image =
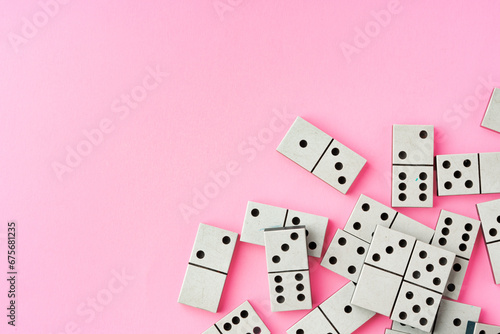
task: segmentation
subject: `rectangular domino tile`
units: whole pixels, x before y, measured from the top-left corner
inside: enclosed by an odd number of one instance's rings
[[[294,325],[286,331],[289,334],[294,334],[298,333],[307,334],[332,333],[345,334],[349,334],[353,332],[374,316],[375,312],[369,311],[351,304],[351,300],[355,287],[353,283],[349,282]]]
[[[453,265],[451,273],[444,292],[444,296],[456,300],[458,299],[459,295],[468,265],[480,226],[481,222],[477,220],[461,215],[444,210],[441,210],[436,227],[435,235],[432,241],[432,245],[451,251],[457,255]]]
[[[483,119],[481,125],[481,126],[500,133],[500,88],[494,88],[488,105]]]
[[[396,321],[424,332],[431,332],[445,286],[449,278],[452,266],[456,257],[454,253],[423,242],[403,233],[381,226],[377,226],[372,240],[351,301],[352,304],[387,316]],[[425,313],[420,311],[425,309]]]
[[[220,333],[229,334],[252,333],[268,334],[272,334],[247,300],[203,333],[201,334],[222,334]]]
[[[401,125],[393,124],[392,183],[392,207],[433,207],[433,180],[434,146],[434,127],[431,125]]]
[[[481,222],[481,226],[487,249],[495,284],[500,284],[500,199],[481,203],[476,205]]]
[[[500,180],[497,175],[500,175],[500,152],[489,152],[485,153],[458,154],[444,155],[436,155],[437,194],[439,196],[482,194],[500,193]]]
[[[311,309],[312,305],[308,260],[306,244],[306,231],[304,226],[293,226],[295,227],[272,228],[264,230],[264,235],[268,278],[272,312]]]
[[[365,164],[367,160],[303,119],[298,116],[279,145],[277,151],[318,177],[345,195],[349,189]]]
[[[260,245],[264,245],[264,229],[269,228],[304,225],[306,228],[307,250],[309,255],[315,257],[321,257],[328,221],[327,217],[320,216],[269,205],[255,202],[249,201],[247,207],[240,240],[244,242]]]
[[[237,233],[225,230],[204,224],[200,224],[198,230],[178,300],[177,302],[216,313],[222,293],[238,236]]]

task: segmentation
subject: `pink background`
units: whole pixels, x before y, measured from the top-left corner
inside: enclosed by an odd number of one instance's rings
[[[116,0],[101,2],[73,1],[48,8],[49,17],[37,1],[0,2],[0,157],[1,193],[0,258],[4,259],[6,223],[10,218],[18,221],[18,333],[200,333],[248,298],[273,333],[282,333],[308,312],[270,313],[264,247],[238,243],[217,315],[176,303],[199,222],[240,232],[248,199],[330,217],[325,250],[337,228],[343,227],[360,193],[390,205],[391,127],[394,123],[433,124],[436,130],[435,154],[500,151],[500,135],[479,127],[492,85],[500,86],[500,1],[458,1],[449,6],[435,1],[402,2],[392,6],[390,1],[344,2],[208,0],[204,1],[147,1]],[[274,151],[296,115],[302,116],[368,159],[368,163],[347,195],[341,194]],[[483,307],[480,321],[500,325],[500,286],[494,286],[484,243],[480,233],[459,301]],[[433,228],[441,208],[476,218],[475,203],[500,198],[496,195],[435,198],[433,209],[403,209],[399,211]],[[319,266],[319,259],[310,259],[314,307],[346,283],[345,279]],[[82,150],[86,155],[59,177],[52,165],[65,163],[69,150]],[[228,164],[238,166],[225,187],[213,189],[211,174],[225,170]],[[382,333],[391,321],[378,315],[356,333]],[[149,92],[140,88],[151,67],[167,72]],[[181,213],[182,207],[193,206],[197,191],[208,190],[211,198],[196,203],[199,208],[186,219]],[[107,131],[89,147],[84,133],[103,125]],[[390,9],[394,11],[381,27],[372,13]],[[6,280],[0,279],[0,307],[6,314]],[[141,101],[126,108],[121,95],[134,93]],[[0,332],[12,333],[2,312]],[[275,119],[276,111],[293,115],[280,122]],[[124,269],[127,279],[118,282],[115,276]],[[371,35],[367,38],[357,37],[366,27]],[[3,259],[0,266],[4,276],[7,263]],[[352,54],[342,53],[349,43]]]

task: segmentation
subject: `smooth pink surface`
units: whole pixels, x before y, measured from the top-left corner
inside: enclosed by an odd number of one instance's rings
[[[6,221],[14,218],[19,225],[18,333],[200,333],[248,298],[273,333],[282,333],[308,312],[270,313],[264,247],[238,243],[218,314],[213,314],[176,303],[198,224],[202,222],[240,232],[248,199],[330,217],[325,250],[337,228],[343,227],[360,193],[390,205],[391,124],[434,124],[436,132],[435,154],[500,151],[500,134],[479,127],[492,87],[488,80],[500,87],[500,1],[456,2],[417,1],[392,5],[390,1],[342,2],[209,0],[205,1],[71,1],[52,8],[52,17],[45,15],[37,1],[12,1],[0,3],[0,157],[1,193],[0,258],[5,259]],[[296,115],[302,116],[369,160],[346,197],[274,151]],[[494,286],[485,247],[480,233],[459,301],[483,307],[480,321],[500,325],[500,286]],[[500,194],[437,198],[433,209],[401,209],[400,211],[434,228],[441,208],[477,218],[474,203],[500,198]],[[346,283],[345,279],[319,266],[319,259],[310,259],[314,307]],[[142,101],[125,108],[121,94],[139,93],[149,70],[157,68],[167,73]],[[65,164],[67,150],[93,150],[58,178],[53,164]],[[391,321],[378,315],[355,333],[382,333]],[[186,220],[181,213],[206,187],[212,196]],[[210,189],[211,175],[228,168],[236,169],[223,189]],[[84,133],[103,124],[107,132],[89,149]],[[395,12],[380,25],[372,12],[390,9]],[[0,310],[7,307],[5,279],[0,279]],[[13,333],[2,312],[0,332]],[[369,39],[355,38],[364,28],[371,29]],[[114,278],[123,269],[129,277],[123,282]],[[276,112],[292,115],[276,121]],[[40,27],[28,30],[34,19]],[[349,43],[351,55],[342,53]],[[5,275],[5,260],[0,265]]]

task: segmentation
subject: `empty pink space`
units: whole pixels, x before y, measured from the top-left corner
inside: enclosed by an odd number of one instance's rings
[[[368,2],[249,1],[243,0],[172,1],[113,0],[102,2],[43,0],[0,3],[0,190],[0,333],[51,334],[93,333],[201,333],[241,303],[248,299],[273,333],[283,333],[308,311],[271,313],[264,247],[238,242],[218,312],[214,314],[176,303],[199,223],[205,223],[241,233],[247,201],[251,200],[329,217],[324,252],[338,228],[343,228],[360,193],[390,206],[392,124],[428,124],[436,126],[435,154],[500,151],[500,134],[479,127],[493,87],[500,87],[500,5],[499,1],[455,2],[377,0]],[[296,116],[301,116],[364,157],[368,162],[348,193],[343,195],[275,151]],[[482,307],[480,322],[500,325],[500,287],[494,284],[481,232],[474,249],[459,301]],[[478,219],[474,204],[500,198],[496,195],[434,197],[434,208],[397,210],[434,229],[441,208]],[[16,286],[16,327],[8,325],[7,242],[7,221],[17,221]],[[348,281],[319,265],[320,259],[310,258],[313,306],[317,306]],[[382,333],[391,324],[387,317],[376,316],[355,333]],[[223,174],[229,176],[214,187],[214,179]]]

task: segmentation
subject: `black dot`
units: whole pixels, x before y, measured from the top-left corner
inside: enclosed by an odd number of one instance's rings
[[[280,276],[275,276],[274,281],[277,283],[281,283],[282,281],[282,277]]]
[[[426,180],[428,176],[427,177],[427,173],[423,172],[422,171],[419,175],[419,178],[422,180]]]
[[[439,286],[441,283],[441,279],[437,277],[433,279],[433,284],[437,286]]]
[[[473,227],[472,224],[468,223],[464,226],[464,227],[467,232],[468,230],[468,232],[472,231]]]
[[[363,247],[359,247],[357,248],[357,252],[359,255],[363,255],[365,252],[365,248]]]
[[[470,189],[471,187],[472,189],[473,184],[474,183],[470,180],[467,180],[465,183],[465,187]]]
[[[197,258],[202,259],[204,258],[205,254],[204,252],[200,250],[200,252],[199,250],[196,254]]]
[[[455,263],[453,266],[453,270],[456,272],[459,272],[462,268],[460,264],[459,263]]]
[[[427,131],[423,130],[419,133],[420,138],[424,139],[427,138],[428,134]]]
[[[491,228],[489,231],[489,235],[493,237],[495,237],[497,234],[497,230],[495,228]]]
[[[407,241],[405,239],[401,239],[399,242],[399,246],[402,248],[405,248],[407,245]]]
[[[336,156],[340,153],[338,148],[333,148],[331,152],[332,154],[332,155]]]
[[[301,291],[305,290],[304,289],[304,285],[302,284],[297,284],[296,289],[296,290]]]
[[[346,178],[344,176],[340,176],[338,179],[338,183],[341,184],[345,184],[346,182]]]
[[[253,330],[253,334],[261,334],[261,332],[262,332],[260,327],[256,326],[258,327],[254,327]]]
[[[400,201],[405,201],[407,197],[406,194],[402,193],[398,196],[398,197]]]
[[[458,327],[459,326],[461,325],[461,320],[457,318],[456,317],[453,321],[453,324]]]
[[[354,266],[350,266],[348,267],[348,271],[350,274],[354,274],[356,271],[356,267]]]
[[[388,246],[386,249],[386,253],[388,254],[392,254],[394,250],[392,246]]]
[[[422,308],[418,305],[414,305],[412,309],[414,313],[419,313],[421,309]]]
[[[338,244],[342,246],[346,245],[347,241],[344,237],[342,237],[338,239]]]
[[[470,235],[466,233],[465,232],[462,236],[462,240],[466,242],[470,240]]]
[[[289,248],[290,248],[288,244],[284,243],[286,244],[282,244],[281,248],[283,252],[284,251],[285,252],[289,250]]]
[[[251,210],[251,214],[253,217],[257,217],[259,214],[259,210],[257,209],[253,209]]]
[[[428,264],[426,267],[426,269],[428,272],[432,272],[434,270],[434,266],[432,264]]]
[[[225,323],[224,326],[223,326],[226,331],[228,331],[232,329],[232,325],[229,323]]]
[[[500,214],[497,218],[497,222],[500,223]]]
[[[447,169],[450,168],[451,164],[449,161],[445,160],[442,164],[443,168]]]
[[[284,303],[285,299],[284,296],[278,296],[276,300],[277,300],[277,302],[281,304]]]
[[[400,159],[404,160],[405,159],[407,158],[407,153],[404,151],[400,151],[398,155]]]
[[[419,271],[414,271],[412,275],[414,279],[419,279],[421,275]]]
[[[303,275],[299,273],[295,275],[295,279],[298,281],[302,281],[303,277]]]
[[[224,238],[223,236],[222,242],[227,245],[228,244],[231,242],[231,238],[227,236],[225,236]]]
[[[384,212],[385,213],[382,213],[380,217],[382,219],[380,220],[386,221],[389,217],[389,215],[388,214]]]
[[[405,296],[406,296],[407,299],[411,300],[414,296],[413,292],[409,291],[408,291]]]
[[[244,310],[242,310],[240,314],[241,317],[243,318],[247,318],[249,314],[248,315],[248,311]]]
[[[443,257],[439,259],[439,264],[443,266],[445,266],[447,263],[448,262],[446,258]]]
[[[373,261],[377,262],[380,261],[381,257],[380,256],[378,253],[374,253],[372,257]]]
[[[427,195],[423,193],[419,195],[419,198],[421,202],[426,201],[427,197]]]
[[[296,240],[300,237],[299,236],[297,233],[293,232],[294,233],[291,233],[290,237],[292,240]]]
[[[446,236],[449,235],[450,231],[447,227],[444,227],[441,232],[442,234]]]
[[[359,222],[355,222],[353,225],[353,227],[355,230],[359,230],[361,228],[361,224]]]
[[[455,289],[455,285],[453,283],[449,283],[451,284],[448,284],[447,289],[448,291],[453,292]]]
[[[232,323],[236,325],[240,323],[240,318],[236,316],[232,318]]]
[[[448,226],[452,225],[453,221],[452,218],[448,217],[444,220],[445,225],[449,225]]]
[[[368,203],[364,203],[362,206],[362,210],[365,211],[365,212],[370,210],[370,205]]]
[[[428,322],[429,321],[425,318],[421,318],[419,322],[422,326],[425,326]]]
[[[419,188],[422,192],[423,191],[427,190],[427,184],[423,183],[422,182],[419,186]]]
[[[425,259],[427,257],[427,253],[424,251],[420,251],[419,256],[421,259]]]
[[[296,334],[305,334],[304,330],[300,329],[299,328],[296,332]]]
[[[456,179],[459,179],[462,175],[463,174],[459,171],[455,171],[454,174],[453,174]]]
[[[294,217],[292,220],[292,224],[295,225],[299,225],[300,223],[300,218],[298,217]]]
[[[426,299],[426,303],[429,307],[430,306],[434,304],[434,299],[431,297],[430,297]]]
[[[314,242],[310,242],[309,245],[309,249],[314,250],[317,248],[317,244]]]
[[[278,256],[273,256],[272,259],[273,263],[279,263],[280,261],[280,257]]]
[[[342,170],[343,166],[343,164],[341,162],[337,162],[335,165],[335,169],[338,170]]]
[[[403,320],[405,320],[407,318],[407,314],[404,312],[400,312],[399,314],[399,318]]]
[[[471,161],[469,159],[465,159],[467,160],[464,160],[463,165],[466,167],[470,167],[471,165]]]
[[[304,301],[305,299],[305,295],[303,294],[299,294],[298,296],[297,294],[297,299],[300,301]]]
[[[440,238],[438,241],[441,246],[443,246],[447,244],[447,242],[446,238]]]
[[[405,191],[407,187],[408,186],[404,183],[400,183],[398,186],[399,190],[401,191]]]
[[[275,289],[276,292],[278,293],[282,293],[284,290],[283,286],[279,285],[277,285]]]
[[[335,265],[337,262],[337,258],[333,256],[329,258],[329,262],[331,265]]]
[[[309,234],[309,233],[310,232],[306,229],[305,231],[306,235],[307,238]]]
[[[462,242],[459,246],[459,250],[463,252],[467,250],[467,245],[463,243]]]
[[[308,144],[306,140],[301,140],[299,143],[300,147],[305,148],[307,145]]]
[[[400,180],[405,180],[407,176],[406,173],[402,172],[398,174],[398,176]]]
[[[352,311],[352,307],[350,305],[346,305],[348,306],[345,306],[344,311],[346,313],[351,313]]]

